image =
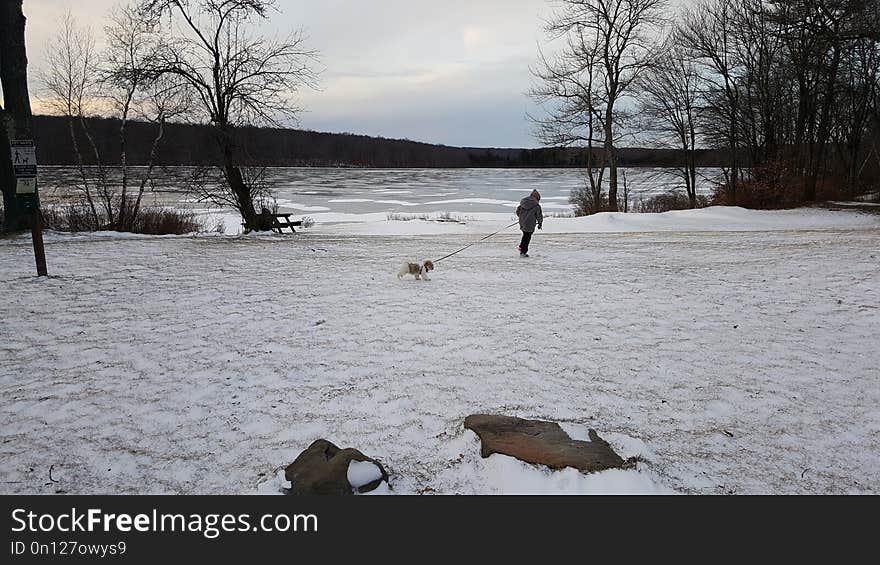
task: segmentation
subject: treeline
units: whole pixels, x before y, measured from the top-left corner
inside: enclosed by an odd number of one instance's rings
[[[618,167],[623,164],[619,144],[635,133],[656,145],[678,149],[684,163],[679,173],[691,207],[697,206],[697,169],[701,147],[715,147],[729,156],[724,187],[716,196],[716,203],[760,207],[786,206],[823,199],[851,198],[875,190],[880,182],[880,0],[698,0],[680,5],[671,18],[669,0],[559,0],[556,12],[545,25],[549,43],[561,49],[541,51],[532,95],[545,111],[536,118],[540,140],[547,146],[582,146],[588,148],[587,185],[573,196],[583,214],[620,208]]]
[[[361,135],[328,133],[292,129],[242,128],[237,131],[236,147],[244,164],[257,166],[404,168],[583,168],[587,161],[585,150],[577,148],[506,149],[502,148],[464,148]],[[212,129],[207,126],[167,122],[162,142],[158,148],[155,161],[157,165],[220,165],[223,161]],[[39,163],[50,165],[76,165],[77,157],[68,130],[68,119],[56,116],[34,116],[34,124]],[[84,118],[85,130],[79,121],[74,124],[79,147],[90,147],[86,128],[106,166],[119,165],[118,136],[120,120],[105,118]],[[145,122],[129,122],[126,126],[126,160],[129,165],[143,165],[149,162],[157,125]],[[681,153],[668,149],[621,148],[621,165],[636,167],[672,167],[681,165]],[[698,156],[699,166],[717,167],[726,164],[722,151],[704,150]],[[96,164],[95,150],[82,152],[84,164]]]
[[[880,174],[880,2],[875,0],[702,0],[684,12],[669,41],[666,68],[652,69],[647,95],[667,97],[671,90],[686,95],[683,78],[688,78],[695,95],[695,131],[710,144],[737,149],[727,184],[727,201],[768,206],[852,196],[877,188]],[[679,89],[655,88],[677,76]]]

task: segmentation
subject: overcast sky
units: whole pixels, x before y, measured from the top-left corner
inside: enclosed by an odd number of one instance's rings
[[[309,45],[321,53],[321,91],[301,93],[298,101],[307,111],[301,115],[301,127],[322,131],[359,133],[463,146],[536,147],[526,115],[534,107],[525,93],[530,84],[529,66],[535,62],[542,21],[552,12],[547,0],[278,0],[279,13],[271,15],[269,26],[280,35],[301,26],[310,37]],[[70,8],[80,24],[89,24],[100,38],[108,8],[125,0],[24,0],[24,10],[28,18],[27,37],[32,78],[44,60],[45,44],[66,8]]]

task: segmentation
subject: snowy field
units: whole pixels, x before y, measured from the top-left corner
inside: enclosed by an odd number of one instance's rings
[[[158,237],[46,234],[50,279],[35,279],[29,237],[0,240],[0,490],[4,493],[244,493],[277,491],[277,472],[318,437],[359,449],[386,464],[396,493],[880,493],[880,215],[812,210],[761,212],[713,208],[651,216],[602,215],[586,219],[549,219],[534,239],[531,259],[516,258],[516,231],[509,231],[438,264],[430,283],[395,278],[400,262],[439,257],[509,223],[499,216],[454,224],[417,221],[320,224],[297,235]],[[641,456],[637,469],[584,476],[572,470],[552,473],[502,456],[481,460],[476,435],[463,429],[463,419],[474,412],[557,420],[576,438],[592,426],[624,456]]]

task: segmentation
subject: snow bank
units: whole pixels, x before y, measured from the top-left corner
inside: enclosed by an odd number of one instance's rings
[[[739,232],[840,229],[853,229],[880,225],[880,216],[810,208],[776,211],[759,211],[733,207],[712,207],[703,209],[650,214],[603,213],[587,217],[571,218],[545,217],[543,234],[585,233],[686,232]],[[463,219],[464,223],[453,223],[414,219],[409,221],[389,220],[386,213],[360,214],[312,214],[316,224],[313,229],[318,233],[354,235],[420,235],[489,234],[517,220],[514,214],[449,212],[451,217]],[[516,232],[516,225],[509,230]]]
[[[675,494],[674,490],[659,484],[649,474],[631,470],[612,469],[597,473],[585,474],[571,468],[554,471],[539,466],[529,465],[511,457],[495,454],[486,459],[480,467],[480,473],[485,484],[497,494],[510,495],[582,495],[589,494],[600,495],[623,494],[636,495]]]
[[[568,207],[544,202],[545,218],[543,233],[592,233],[765,231],[843,229],[856,229],[880,224],[880,217],[869,214],[808,208],[777,211],[759,211],[733,207],[713,207],[695,210],[676,211],[657,214],[604,213],[586,217],[552,217],[553,211]],[[516,221],[516,216],[512,213],[455,211],[422,213],[401,211],[389,212],[349,213],[326,211],[330,208],[301,206],[298,211],[311,210],[297,217],[309,217],[316,223],[307,230],[315,234],[404,236],[425,235],[486,234],[499,230]],[[219,221],[223,222],[227,235],[233,235],[241,233],[241,221],[237,214],[227,211],[196,210],[211,228]],[[348,201],[371,201],[367,199],[353,199]],[[511,232],[517,231],[515,226],[510,228]]]

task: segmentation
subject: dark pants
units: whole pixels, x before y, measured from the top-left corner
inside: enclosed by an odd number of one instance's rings
[[[520,252],[523,254],[528,254],[529,244],[534,232],[523,232],[522,239],[520,245]]]

